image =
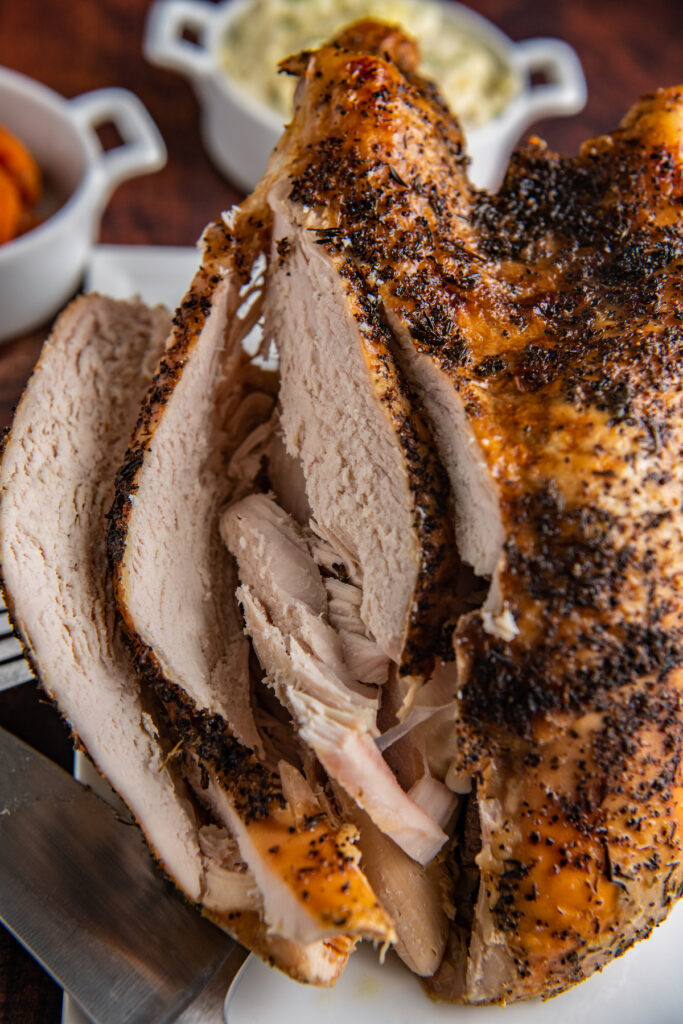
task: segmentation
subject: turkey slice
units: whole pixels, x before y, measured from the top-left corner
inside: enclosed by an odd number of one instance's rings
[[[294,521],[266,495],[251,495],[227,509],[221,520],[221,533],[237,560],[241,585],[237,593],[244,610],[246,627],[269,683],[294,716],[300,737],[308,743],[331,778],[338,782],[379,827],[414,859],[423,864],[432,859],[448,838],[437,823],[403,791],[377,748],[377,700],[361,695],[347,684],[352,680],[343,659],[342,642],[327,621],[327,594],[317,566],[306,545],[304,534]]]

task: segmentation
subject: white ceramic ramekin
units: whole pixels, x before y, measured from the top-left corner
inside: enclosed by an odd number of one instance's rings
[[[251,190],[262,175],[269,156],[283,129],[282,118],[250,95],[221,67],[221,48],[231,21],[251,0],[228,0],[218,5],[201,0],[156,0],[148,15],[144,45],[145,56],[153,64],[178,71],[190,79],[200,100],[202,137],[208,153],[219,168],[245,190]],[[513,146],[528,126],[544,117],[573,114],[582,109],[586,100],[586,82],[576,51],[560,40],[540,38],[514,43],[486,19],[460,4],[443,0],[444,17],[483,40],[503,62],[519,72],[523,85],[521,90],[496,119],[467,133],[468,148],[472,161],[470,172],[473,182],[482,187],[494,188],[499,184]],[[532,85],[533,73],[544,73],[545,83]],[[188,41],[182,34],[188,29],[197,35],[197,44]]]
[[[157,128],[141,102],[127,90],[115,88],[98,90],[67,100],[49,88],[13,70],[0,67],[0,123],[23,140],[45,174],[66,199],[56,212],[38,227],[10,242],[0,245],[0,342],[35,328],[52,316],[77,288],[104,209],[114,189],[127,178],[162,168],[166,160],[166,149]],[[107,123],[114,123],[123,141],[117,148],[104,152],[95,129]]]

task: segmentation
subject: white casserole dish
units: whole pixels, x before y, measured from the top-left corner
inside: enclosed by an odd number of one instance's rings
[[[202,139],[215,165],[247,192],[259,181],[271,151],[282,133],[283,119],[268,107],[253,98],[222,68],[221,47],[232,20],[249,4],[251,0],[229,0],[216,4],[200,0],[156,0],[148,15],[144,44],[145,57],[153,64],[180,72],[190,80],[200,101]],[[576,51],[560,40],[540,38],[514,43],[488,20],[460,4],[442,0],[444,16],[466,31],[480,38],[503,62],[521,75],[522,87],[498,117],[467,133],[472,179],[479,187],[495,188],[499,184],[513,146],[529,125],[545,117],[577,113],[586,102],[586,82]],[[539,85],[532,85],[532,74],[542,73],[547,81]],[[197,35],[197,44],[183,37],[186,30]]]
[[[126,179],[161,168],[166,160],[166,149],[157,128],[141,102],[129,91],[115,88],[97,90],[68,100],[36,81],[7,68],[0,68],[0,122],[24,143],[65,200],[42,224],[16,239],[0,246],[0,342],[28,331],[47,321],[77,289],[104,209],[114,189]],[[122,145],[104,152],[96,133],[97,126],[112,122],[123,140]]]

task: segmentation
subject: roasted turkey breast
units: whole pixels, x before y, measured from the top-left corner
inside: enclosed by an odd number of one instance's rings
[[[85,492],[96,516],[66,522],[97,555],[97,600],[111,611],[101,552],[104,499],[120,460],[109,530],[113,590],[132,653],[121,665],[135,718],[143,705],[166,757],[158,784],[181,794],[198,892],[173,870],[162,838],[153,838],[145,800],[134,808],[166,867],[208,915],[297,978],[331,982],[358,938],[391,943],[436,999],[473,1003],[513,1001],[558,993],[598,969],[659,923],[683,890],[680,584],[683,576],[679,461],[683,434],[680,356],[683,340],[683,89],[664,90],[640,100],[613,134],[588,142],[574,159],[559,157],[534,138],[517,153],[496,196],[471,187],[461,131],[433,86],[417,76],[415,47],[398,30],[363,21],[320,50],[288,59],[283,69],[300,77],[293,117],[256,192],[205,232],[202,264],[178,311],[124,458],[121,432],[106,465],[81,465],[78,431],[65,446],[72,467],[56,492],[60,509]],[[36,468],[34,414],[48,436],[63,413],[39,402],[40,367],[22,402],[2,466],[0,555],[17,622],[33,652],[44,617],[26,574],[66,525],[22,528],[55,468]],[[119,394],[67,344],[65,381],[83,378],[91,394]],[[48,588],[54,606],[83,579],[83,566],[63,559]],[[71,689],[57,692],[48,662],[35,660],[80,735],[88,724]],[[85,659],[111,657],[114,620],[108,630],[87,638]],[[91,401],[90,423],[104,439],[110,414]],[[141,389],[125,404],[130,427]],[[108,351],[93,326],[93,351]]]
[[[575,159],[559,158],[535,139],[517,153],[497,196],[475,192],[468,183],[460,131],[432,91],[415,78],[404,49],[397,63],[346,47],[348,39],[288,65],[302,75],[295,116],[274,156],[264,188],[273,214],[273,277],[286,278],[290,296],[314,290],[318,263],[332,268],[354,297],[349,304],[361,331],[380,331],[399,373],[395,384],[419,411],[450,480],[459,556],[491,584],[481,609],[459,618],[455,636],[456,671],[451,773],[474,773],[480,822],[479,882],[466,975],[448,957],[428,987],[441,998],[513,999],[556,991],[585,975],[652,928],[680,893],[680,600],[680,382],[683,93],[673,88],[642,99],[612,135],[586,143]],[[347,359],[334,334],[316,332],[314,368]],[[296,382],[323,410],[334,409],[335,394],[320,396],[307,380],[315,368]],[[372,561],[361,557],[363,589],[382,585]],[[277,346],[289,344],[280,316],[265,322]],[[338,459],[352,481],[359,464],[349,444]],[[286,406],[282,422],[289,449],[300,455],[300,431],[290,438]],[[461,956],[460,925],[456,917],[451,947]],[[378,408],[385,395],[375,386]]]

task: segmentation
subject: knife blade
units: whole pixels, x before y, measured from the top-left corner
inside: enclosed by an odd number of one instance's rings
[[[223,999],[247,952],[188,905],[156,869],[138,828],[57,765],[0,728],[0,919],[96,1024],[216,1024],[223,1021]]]

